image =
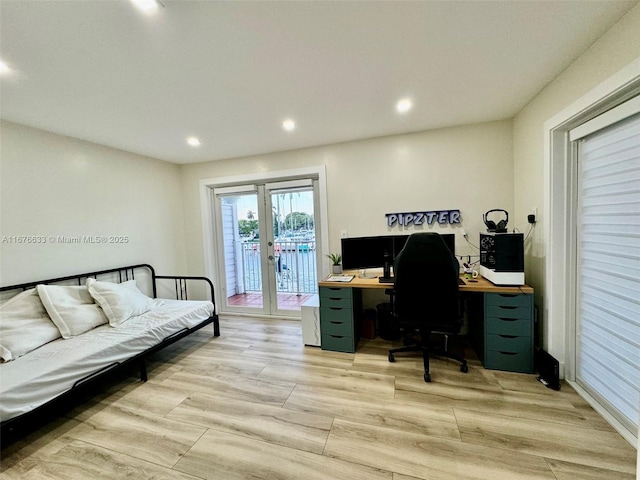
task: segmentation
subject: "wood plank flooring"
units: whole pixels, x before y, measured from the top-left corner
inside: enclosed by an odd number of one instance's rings
[[[35,432],[4,448],[0,466],[1,479],[90,479],[146,478],[163,479],[321,479],[454,480],[463,479],[634,480],[636,451],[581,399],[566,383],[559,393],[548,389],[535,380],[535,376],[485,370],[468,351],[470,372],[462,375],[456,363],[432,358],[432,384],[423,382],[421,357],[398,355],[395,363],[388,363],[387,352],[392,343],[379,339],[362,342],[355,356],[302,346],[300,324],[294,321],[225,317],[221,319],[221,337],[215,338],[207,328],[155,355],[148,368],[149,382],[141,383],[132,372]]]

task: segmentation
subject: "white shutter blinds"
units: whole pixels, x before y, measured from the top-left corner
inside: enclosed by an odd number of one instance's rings
[[[577,382],[634,435],[638,436],[640,393],[640,114],[636,114],[587,136],[580,141],[578,149],[579,214],[578,223],[578,261]]]

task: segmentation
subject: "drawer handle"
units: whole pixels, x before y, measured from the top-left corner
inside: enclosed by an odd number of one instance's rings
[[[511,339],[518,338],[518,336],[508,335],[498,335],[502,338]]]
[[[502,293],[498,295],[504,298],[514,298],[518,296],[518,294],[508,294]]]
[[[517,308],[519,307],[513,306],[504,306],[501,305],[497,307],[501,309],[512,310]]]
[[[333,310],[340,311],[343,309],[339,307],[329,307],[329,309]]]
[[[342,322],[330,321],[331,324],[337,325],[341,325],[344,323]]]
[[[339,339],[345,338],[344,336],[334,335],[329,335],[333,338],[341,338]]]
[[[499,351],[499,353],[503,355],[507,355],[511,356],[518,355],[518,353],[513,352],[509,352]]]
[[[517,321],[518,321],[518,319],[512,318],[499,317],[499,320],[504,321],[512,322]]]
[[[341,300],[341,298],[339,297],[329,297],[330,300],[335,300],[333,301]]]

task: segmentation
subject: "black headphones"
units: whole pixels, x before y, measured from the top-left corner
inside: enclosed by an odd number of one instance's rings
[[[488,232],[503,233],[507,233],[507,228],[506,228],[508,221],[509,216],[507,211],[502,209],[493,209],[484,213],[483,218],[484,223],[487,227]],[[487,215],[492,212],[504,212],[506,218],[499,221],[497,224],[493,221],[488,219]]]

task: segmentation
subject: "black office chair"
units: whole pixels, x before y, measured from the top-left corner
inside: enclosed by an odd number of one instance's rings
[[[458,334],[462,325],[462,318],[458,287],[459,265],[457,260],[437,233],[417,233],[410,236],[404,248],[398,255],[394,264],[395,285],[394,290],[394,311],[396,320],[405,335],[405,345],[419,333],[419,339],[412,345],[389,350],[389,362],[395,362],[395,354],[403,352],[422,352],[424,364],[424,381],[430,383],[429,352],[461,362],[460,370],[464,373],[468,372],[467,360],[442,349],[430,347],[431,334],[435,332],[451,335]]]

